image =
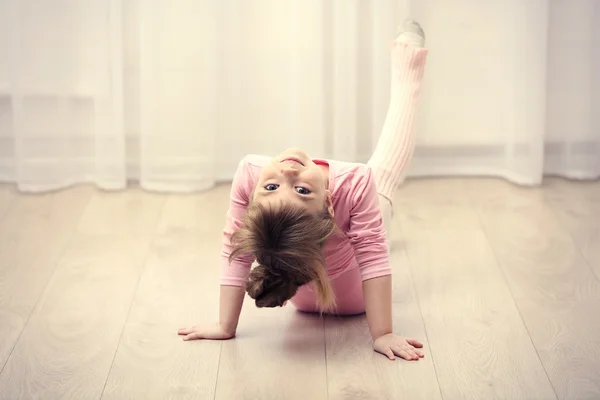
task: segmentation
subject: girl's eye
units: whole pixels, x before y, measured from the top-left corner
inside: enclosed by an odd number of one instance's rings
[[[307,195],[311,192],[310,191],[302,187],[297,187],[296,189],[298,193],[305,195]]]
[[[276,190],[279,186],[280,185],[273,184],[269,184],[264,187],[267,191],[271,191]]]

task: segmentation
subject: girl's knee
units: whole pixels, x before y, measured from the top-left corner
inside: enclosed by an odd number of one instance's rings
[[[341,316],[352,316],[364,314],[366,312],[364,302],[362,299],[342,299],[338,303],[335,308],[323,311],[323,314]],[[309,299],[292,299],[290,301],[296,310],[305,313],[320,313],[321,311],[316,302]]]
[[[312,291],[308,291],[306,288],[302,287],[295,296],[288,301],[299,311],[309,313],[313,313],[319,311],[317,304],[316,294]]]
[[[393,216],[393,210],[392,205],[389,199],[379,193],[379,198],[380,210],[383,222],[384,228],[386,230],[386,234],[388,242],[391,240],[392,218]]]
[[[315,313],[319,312],[318,308],[314,305],[305,304],[299,303],[292,303],[295,309],[300,312],[309,313]]]
[[[364,314],[366,311],[364,306],[354,306],[352,307],[348,307],[336,309],[335,311],[331,313],[332,315],[341,316],[356,316]]]

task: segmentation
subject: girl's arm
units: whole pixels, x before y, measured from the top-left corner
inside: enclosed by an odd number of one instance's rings
[[[220,301],[219,322],[215,323],[203,323],[178,330],[178,334],[186,341],[193,340],[225,340],[235,337],[239,318],[244,298],[245,292],[244,287],[222,285],[220,288]]]
[[[222,235],[221,263],[219,324],[225,332],[234,336],[236,331],[245,295],[245,286],[254,258],[249,254],[240,255],[230,262],[229,257],[233,250],[230,238],[236,230],[242,227],[242,220],[250,201],[252,190],[253,174],[246,157],[239,164],[233,180],[230,192],[230,202]]]
[[[233,337],[235,336],[241,311],[245,295],[245,287],[221,285],[220,290],[220,303],[219,324],[222,329],[228,336]]]
[[[398,336],[393,333],[392,310],[392,287],[391,268],[389,264],[389,250],[376,188],[372,171],[368,169],[364,174],[359,174],[354,177],[350,220],[348,236],[354,248],[355,255],[360,269],[363,282],[363,289],[367,320],[372,338],[374,350],[385,355],[392,360],[399,356],[408,360],[417,360],[424,355],[419,349],[423,346],[419,341]]]
[[[230,239],[232,234],[242,225],[242,219],[250,200],[249,195],[252,191],[252,175],[246,157],[239,164],[235,174],[230,193],[230,202],[222,235],[219,317],[218,322],[209,324],[203,323],[187,328],[183,328],[178,331],[179,335],[184,335],[184,340],[205,339],[228,339],[235,336],[245,295],[245,283],[249,274],[253,260],[252,256],[247,254],[240,256],[229,262],[229,257],[233,249]]]
[[[387,275],[363,281],[363,288],[367,319],[373,341],[382,336],[393,332],[392,315],[392,280],[391,275]]]

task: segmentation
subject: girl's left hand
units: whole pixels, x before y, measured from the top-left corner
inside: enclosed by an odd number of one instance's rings
[[[418,360],[424,357],[423,351],[416,350],[422,348],[423,344],[414,339],[400,337],[391,333],[382,336],[376,339],[373,344],[374,350],[387,356],[391,360],[395,360],[395,356],[397,356],[407,360]]]

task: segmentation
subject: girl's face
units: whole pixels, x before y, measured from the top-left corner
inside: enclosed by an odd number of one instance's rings
[[[307,154],[298,148],[290,148],[272,159],[263,169],[257,183],[254,193],[253,200],[263,204],[270,203],[273,207],[283,203],[287,204],[292,203],[312,213],[322,212],[326,206],[332,216],[333,210],[331,199],[331,195],[328,189],[328,180],[321,167],[315,164]]]

